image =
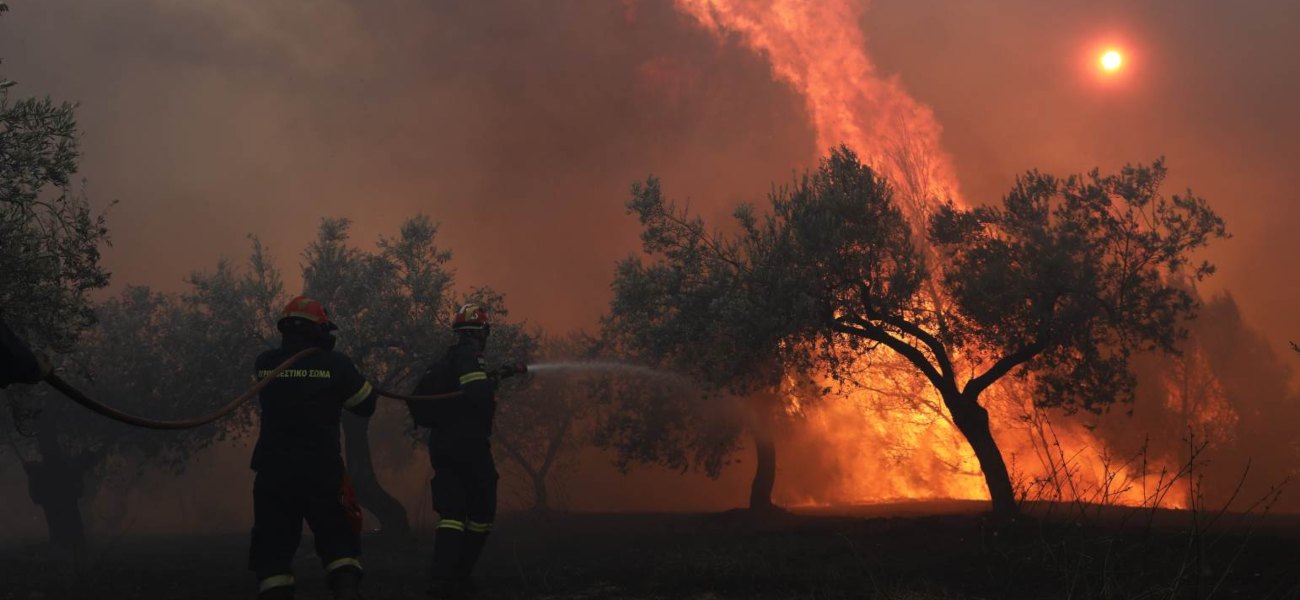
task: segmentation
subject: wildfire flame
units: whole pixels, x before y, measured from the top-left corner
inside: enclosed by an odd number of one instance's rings
[[[844,143],[890,180],[914,223],[922,222],[940,200],[962,201],[951,159],[940,146],[941,128],[931,109],[910,96],[896,77],[881,75],[867,52],[866,36],[858,26],[865,14],[865,2],[851,0],[676,0],[676,6],[714,34],[735,33],[744,45],[768,59],[775,78],[790,85],[805,98],[807,112],[816,133],[819,153]],[[932,389],[917,377],[896,376],[911,369],[896,356],[892,368],[875,365],[884,372],[864,388],[823,398],[805,411],[799,397],[790,396],[790,410],[806,417],[806,432],[834,454],[840,467],[834,488],[811,493],[804,490],[780,490],[781,500],[796,506],[932,498],[987,499],[988,494],[975,457]],[[1138,462],[1115,458],[1101,437],[1074,419],[1053,420],[1033,406],[1028,386],[1004,385],[986,392],[983,403],[990,413],[994,435],[1027,497],[1048,500],[1081,500],[1133,505],[1150,504],[1155,490],[1177,471],[1170,459],[1155,457]],[[1186,506],[1186,491],[1159,495],[1160,507]]]
[[[898,79],[881,75],[867,53],[865,35],[857,25],[866,12],[863,4],[849,0],[810,1],[802,0],[677,0],[677,6],[713,33],[738,32],[745,45],[769,59],[774,75],[804,96],[809,115],[816,132],[818,154],[838,144],[847,144],[896,184],[911,203],[931,202],[937,199],[958,199],[958,186],[950,157],[940,148],[941,129],[931,109],[909,96]]]

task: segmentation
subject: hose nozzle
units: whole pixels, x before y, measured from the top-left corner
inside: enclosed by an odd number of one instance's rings
[[[527,364],[522,363],[504,365],[497,369],[496,374],[498,378],[504,379],[515,375],[526,374],[528,370]]]

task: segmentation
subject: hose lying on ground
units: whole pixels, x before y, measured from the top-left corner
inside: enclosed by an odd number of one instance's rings
[[[264,387],[299,360],[318,351],[316,348],[307,348],[293,355],[277,366],[267,375],[242,394],[212,413],[194,418],[178,420],[158,420],[141,417],[122,412],[93,400],[52,372],[46,375],[45,381],[70,399],[94,412],[110,419],[138,427],[159,430],[176,430],[194,428],[213,422],[230,414],[255,397]],[[416,401],[449,399],[462,395],[459,391],[436,395],[418,396],[411,396],[399,394],[376,388],[376,394],[401,400]]]

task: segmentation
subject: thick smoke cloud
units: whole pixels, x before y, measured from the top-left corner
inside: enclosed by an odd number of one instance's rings
[[[246,232],[262,236],[288,268],[323,215],[352,217],[360,240],[394,231],[401,218],[423,211],[444,224],[445,243],[455,250],[462,281],[490,285],[506,290],[518,313],[557,329],[593,325],[605,302],[614,260],[637,248],[635,223],[622,211],[629,184],[653,171],[666,177],[675,191],[722,205],[766,192],[770,177],[785,178],[815,153],[796,97],[770,80],[763,63],[740,48],[720,48],[664,5],[627,8],[616,3],[290,2],[149,2],[87,3],[59,1],[19,5],[2,21],[6,72],[27,91],[80,101],[91,197],[123,200],[111,213],[116,246],[107,254],[118,280],[174,287],[189,270],[244,253]],[[167,264],[154,259],[165,248]]]
[[[670,191],[720,213],[735,200],[760,198],[770,184],[811,163],[817,151],[802,99],[773,79],[765,62],[733,40],[720,43],[667,2],[321,2],[174,2],[133,0],[105,3],[50,0],[18,3],[0,22],[0,55],[17,91],[80,101],[86,156],[83,170],[94,200],[122,199],[111,215],[117,245],[107,254],[118,280],[174,286],[188,270],[243,252],[245,232],[262,235],[288,266],[322,214],[356,218],[361,238],[392,230],[406,214],[424,210],[445,224],[446,241],[459,252],[463,280],[503,287],[522,313],[558,328],[592,324],[604,298],[612,260],[636,248],[634,224],[621,211],[627,184],[651,172],[664,175]],[[875,1],[862,19],[872,56],[884,74],[897,74],[915,97],[934,108],[966,194],[975,203],[999,197],[1015,174],[1032,167],[1064,173],[1168,156],[1175,188],[1190,186],[1217,202],[1237,237],[1215,252],[1222,272],[1214,285],[1232,289],[1250,322],[1300,332],[1292,307],[1300,282],[1287,260],[1300,252],[1292,227],[1300,218],[1290,163],[1300,150],[1300,123],[1289,107],[1300,91],[1300,7],[1280,0],[1262,0],[1247,8],[1220,2],[1013,2],[997,4]],[[1129,50],[1131,70],[1120,85],[1100,86],[1090,70],[1096,46],[1116,40]],[[171,258],[163,266],[153,257],[163,247]],[[526,256],[505,249],[513,243],[530,250]]]
[[[109,213],[115,244],[105,255],[117,285],[131,282],[178,290],[186,273],[247,252],[246,233],[260,235],[289,274],[322,216],[351,217],[359,240],[392,233],[403,218],[420,211],[443,223],[443,244],[454,249],[461,282],[505,290],[515,312],[554,330],[593,326],[606,303],[613,261],[638,248],[636,223],[622,211],[628,184],[652,172],[664,177],[666,190],[718,222],[738,200],[753,200],[814,161],[819,149],[802,97],[774,78],[766,61],[733,38],[718,39],[666,1],[568,2],[505,0],[499,2],[292,0],[272,2],[18,0],[0,21],[0,73],[19,82],[16,93],[79,101],[88,195],[98,204],[121,200]],[[1213,0],[1129,2],[920,2],[877,0],[861,20],[874,63],[934,110],[965,198],[974,204],[999,198],[1016,173],[1032,168],[1065,173],[1168,156],[1173,190],[1190,185],[1225,216],[1236,238],[1212,251],[1220,271],[1203,294],[1231,290],[1246,325],[1268,333],[1264,342],[1281,351],[1288,335],[1300,340],[1299,281],[1292,258],[1300,254],[1294,159],[1300,155],[1300,119],[1291,108],[1300,89],[1300,5],[1282,0],[1259,0],[1248,7]],[[1119,85],[1099,85],[1091,69],[1097,46],[1114,41],[1127,47],[1131,68]],[[743,476],[725,486],[743,489]]]

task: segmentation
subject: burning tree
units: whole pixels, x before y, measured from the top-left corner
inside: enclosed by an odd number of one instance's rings
[[[1226,234],[1222,220],[1198,196],[1162,196],[1163,164],[1125,168],[1118,175],[1057,178],[1032,171],[1021,178],[1000,205],[964,210],[949,204],[935,212],[926,234],[944,262],[934,266],[913,240],[911,229],[887,182],[843,147],[821,162],[817,171],[772,195],[770,214],[761,218],[746,206],[736,211],[742,231],[732,242],[706,236],[650,186],[635,205],[657,250],[680,260],[738,265],[725,293],[743,296],[719,301],[730,309],[725,329],[741,328],[753,320],[788,360],[800,365],[802,349],[816,345],[821,364],[835,376],[849,377],[862,354],[886,349],[903,357],[933,386],[979,461],[996,513],[1013,514],[1018,510],[1007,468],[989,428],[988,412],[980,403],[981,394],[1007,375],[1033,376],[1036,405],[1100,411],[1115,403],[1131,401],[1134,383],[1127,363],[1135,351],[1176,352],[1175,344],[1186,335],[1182,322],[1193,315],[1198,304],[1185,288],[1170,281],[1175,274],[1199,279],[1213,272],[1210,264],[1189,265],[1189,253]],[[708,339],[689,329],[675,334],[705,344]],[[642,317],[653,321],[666,311],[654,305]],[[744,263],[736,263],[735,248],[746,248]],[[674,235],[655,234],[655,226],[670,228]],[[938,282],[938,294],[927,291],[928,282]],[[707,298],[699,298],[697,307],[710,307]]]

